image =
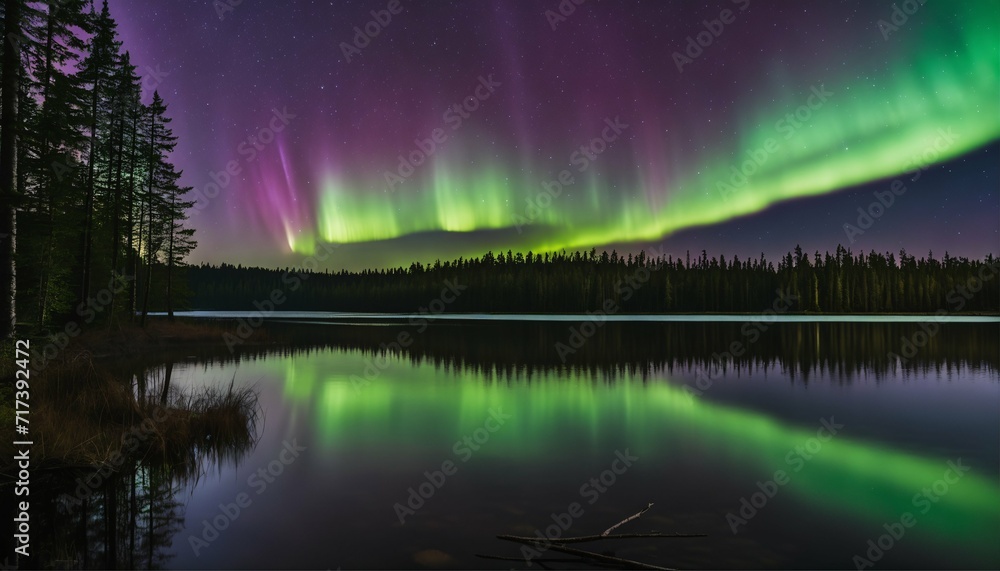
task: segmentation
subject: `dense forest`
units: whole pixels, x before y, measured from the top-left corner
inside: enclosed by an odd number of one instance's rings
[[[868,313],[997,312],[1000,307],[1000,287],[996,278],[1000,263],[992,254],[980,261],[946,255],[939,261],[931,253],[919,259],[906,253],[854,253],[839,246],[834,253],[808,255],[798,247],[775,264],[765,259],[709,258],[704,251],[694,258],[654,257],[644,254],[620,256],[615,252],[503,253],[424,265],[417,263],[395,269],[314,273],[291,268],[279,269],[246,268],[226,264],[193,266],[186,270],[193,308],[224,310],[296,310],[418,312],[555,312],[757,312],[775,308],[795,312]]]
[[[168,159],[177,142],[169,127],[166,105],[156,90],[157,74],[140,75],[123,47],[105,1],[99,10],[88,0],[37,2],[3,0],[2,64],[0,68],[0,189],[3,199],[0,220],[0,280],[3,284],[3,338],[10,336],[15,324],[33,328],[72,319],[84,324],[111,318],[142,321],[151,306],[173,309],[183,259],[194,247],[193,230],[185,227],[188,188],[179,186],[180,173]]]

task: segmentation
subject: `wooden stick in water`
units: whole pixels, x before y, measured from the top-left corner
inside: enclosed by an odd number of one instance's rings
[[[607,536],[615,529],[621,526],[626,523],[638,518],[642,515],[647,511],[653,507],[654,503],[649,503],[647,507],[639,512],[623,520],[604,531],[601,535],[603,536]]]
[[[707,537],[707,534],[676,534],[654,533],[638,533],[634,534],[599,535],[559,538],[551,541],[555,543],[576,543],[618,539],[667,538],[684,538]],[[504,535],[497,535],[499,539],[514,541],[532,541],[541,542],[542,539],[535,537]]]
[[[542,547],[551,550],[607,563],[617,564],[628,568],[664,571],[676,571],[669,568],[656,566],[632,560],[605,555],[592,552],[575,549],[558,544],[545,545],[545,542],[537,538],[530,538],[524,539],[513,536],[498,536],[498,538],[525,544]]]

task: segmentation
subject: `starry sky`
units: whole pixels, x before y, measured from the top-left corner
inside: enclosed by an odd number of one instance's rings
[[[332,252],[321,265],[332,269],[394,266],[510,249],[533,252],[598,248],[628,252],[644,248],[681,255],[687,250],[745,257],[778,256],[800,244],[807,252],[833,250],[839,242],[853,249],[980,256],[1000,251],[1000,3],[994,2],[889,1],[765,2],[761,0],[672,1],[548,0],[445,1],[173,0],[108,0],[122,39],[143,76],[148,98],[155,87],[165,97],[179,143],[174,158],[197,206],[189,212],[200,244],[192,261],[293,267],[317,252]],[[888,208],[872,207],[877,193],[894,196]],[[859,207],[877,216],[860,221]]]

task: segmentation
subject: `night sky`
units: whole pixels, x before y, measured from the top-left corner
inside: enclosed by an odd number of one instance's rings
[[[295,267],[323,243],[340,244],[325,264],[332,269],[403,265],[502,250],[650,249],[682,255],[686,249],[727,255],[776,257],[800,244],[808,251],[832,251],[839,242],[856,250],[981,256],[1000,251],[1000,2],[903,2],[873,1],[779,2],[720,0],[713,2],[587,0],[582,3],[551,1],[308,1],[218,0],[109,0],[122,39],[146,80],[165,97],[179,143],[174,157],[198,204],[190,216],[200,244],[193,261]],[[844,231],[898,178],[906,187],[862,234]],[[388,24],[372,23],[374,10]],[[378,35],[357,37],[365,27]]]

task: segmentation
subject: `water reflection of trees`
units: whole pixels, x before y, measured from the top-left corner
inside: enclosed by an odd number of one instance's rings
[[[440,368],[469,370],[487,377],[531,379],[570,372],[596,378],[613,379],[624,375],[643,377],[664,372],[668,374],[692,374],[698,370],[713,372],[720,366],[737,375],[781,370],[797,382],[806,383],[819,376],[845,383],[861,379],[906,378],[910,375],[930,373],[946,376],[979,370],[994,373],[1000,369],[1000,323],[946,323],[913,353],[906,351],[908,340],[923,340],[926,326],[919,323],[762,323],[750,322],[668,323],[604,323],[577,350],[570,342],[572,328],[581,329],[580,323],[475,322],[466,324],[443,320],[421,332],[401,321],[374,326],[319,324],[268,324],[266,333],[275,346],[240,347],[235,353],[201,352],[195,357],[202,362],[224,362],[242,359],[255,360],[270,354],[293,356],[331,348],[358,350],[373,355],[396,353],[414,362],[429,362]],[[392,346],[402,331],[409,332],[413,343],[400,351]],[[556,347],[560,342],[575,351],[561,355]]]
[[[45,531],[37,535],[35,550],[41,567],[97,569],[161,569],[170,558],[167,550],[175,534],[183,528],[184,507],[175,499],[181,485],[165,467],[142,462],[135,462],[104,480],[84,497],[76,497],[75,492],[81,481],[86,481],[87,475],[81,472],[75,473],[77,479],[71,480],[63,476],[45,486],[43,500],[32,505],[39,511],[37,529]]]
[[[570,327],[580,328],[578,323],[472,323],[438,322],[422,332],[401,322],[376,326],[272,323],[262,332],[274,345],[238,347],[234,353],[216,347],[188,348],[173,358],[209,366],[214,363],[264,359],[276,356],[304,357],[333,348],[361,351],[369,355],[395,353],[414,363],[430,363],[444,370],[459,370],[494,380],[536,380],[573,373],[609,383],[624,376],[632,378],[693,374],[699,369],[709,373],[720,363],[719,355],[740,341],[747,350],[724,360],[727,374],[739,376],[780,369],[797,383],[821,377],[844,383],[866,378],[904,378],[930,371],[943,376],[978,371],[994,376],[1000,368],[1000,324],[947,324],[904,363],[889,355],[900,354],[905,340],[922,331],[920,323],[772,323],[752,344],[745,323],[604,324],[563,362],[555,344],[570,344]],[[253,447],[257,429],[255,417],[217,417],[211,425],[193,421],[185,412],[204,410],[208,404],[221,402],[256,410],[256,403],[223,391],[219,394],[184,392],[172,385],[173,364],[161,365],[135,361],[116,364],[118,377],[128,379],[138,410],[160,407],[178,412],[161,431],[174,437],[151,453],[133,457],[77,503],[71,500],[88,472],[81,470],[49,474],[33,482],[32,498],[35,559],[28,566],[78,568],[158,568],[168,564],[174,536],[184,527],[184,506],[176,499],[206,473],[238,461]],[[410,333],[412,344],[399,350],[391,347],[403,330]]]
[[[118,569],[153,569],[165,567],[171,557],[170,547],[184,523],[184,506],[177,499],[207,473],[237,462],[253,449],[258,435],[259,412],[254,391],[237,389],[186,391],[171,386],[173,363],[163,366],[138,367],[126,376],[130,381],[137,411],[155,411],[144,416],[158,423],[148,430],[140,427],[124,439],[121,451],[126,457],[114,470],[83,467],[53,471],[37,482],[32,504],[35,532],[31,567],[49,568]],[[130,455],[132,440],[140,443]]]

